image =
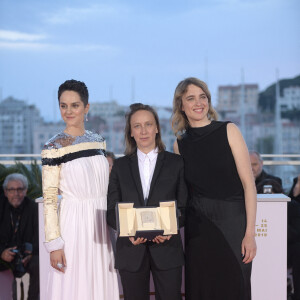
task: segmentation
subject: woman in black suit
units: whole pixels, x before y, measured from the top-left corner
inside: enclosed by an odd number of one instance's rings
[[[116,230],[115,206],[117,202],[134,202],[134,207],[159,206],[159,201],[172,200],[177,200],[177,206],[181,213],[178,225],[183,226],[184,209],[187,197],[187,191],[184,179],[182,158],[178,155],[167,152],[161,138],[159,119],[154,109],[149,106],[138,103],[130,106],[130,110],[126,117],[125,139],[126,143],[125,156],[116,160],[111,171],[108,193],[107,223]],[[181,299],[182,267],[184,263],[184,258],[181,238],[178,234],[171,236],[157,236],[151,241],[143,238],[121,237],[117,238],[115,267],[119,270],[123,287],[125,299],[136,300],[142,300],[149,299],[149,292],[150,272],[152,272],[155,287],[156,299]]]

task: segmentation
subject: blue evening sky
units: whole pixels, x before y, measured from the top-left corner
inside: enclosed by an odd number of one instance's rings
[[[56,104],[56,92],[59,85],[64,81],[72,78],[84,81],[90,90],[90,102],[115,100],[124,105],[130,104],[133,100],[156,105],[171,106],[174,90],[178,82],[186,77],[195,76],[207,81],[213,97],[213,104],[217,99],[217,89],[219,85],[240,84],[243,68],[246,83],[258,83],[261,91],[274,82],[277,68],[280,78],[291,78],[300,74],[300,0],[292,0],[134,0],[86,1],[72,0],[0,0],[0,94],[2,99],[12,96],[37,105],[43,116],[50,120],[58,111]]]

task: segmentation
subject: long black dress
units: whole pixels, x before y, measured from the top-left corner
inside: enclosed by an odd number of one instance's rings
[[[189,128],[178,142],[179,150],[184,159],[185,165],[185,177],[189,186],[190,198],[187,209],[185,239],[186,245],[186,299],[209,300],[246,300],[251,299],[251,287],[250,283],[251,265],[242,263],[241,244],[246,230],[246,218],[244,194],[243,186],[239,177],[227,136],[227,122],[212,121],[209,125],[198,128]]]

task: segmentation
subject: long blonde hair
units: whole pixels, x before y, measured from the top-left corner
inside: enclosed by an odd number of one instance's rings
[[[184,111],[182,111],[182,97],[187,91],[188,86],[192,84],[202,89],[206,95],[208,99],[209,108],[208,113],[208,120],[217,120],[218,118],[217,112],[215,110],[212,106],[211,101],[211,95],[206,83],[194,77],[190,77],[180,81],[175,90],[173,101],[172,125],[172,129],[176,137],[180,139],[182,133],[189,127],[189,122],[187,117]]]

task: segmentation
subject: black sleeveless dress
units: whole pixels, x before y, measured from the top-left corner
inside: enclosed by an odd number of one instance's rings
[[[198,128],[189,128],[178,142],[179,150],[185,162],[185,177],[189,187],[190,197],[187,209],[185,233],[186,267],[186,299],[209,300],[251,300],[251,287],[250,283],[251,271],[251,264],[242,263],[241,245],[246,229],[246,218],[244,192],[242,184],[238,174],[236,166],[227,137],[227,122],[212,121],[209,125]]]

